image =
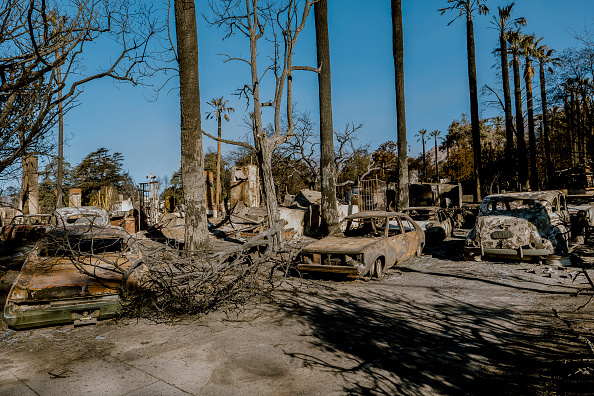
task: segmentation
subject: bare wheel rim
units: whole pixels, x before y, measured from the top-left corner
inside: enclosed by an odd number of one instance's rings
[[[383,262],[381,258],[377,258],[374,263],[373,268],[373,276],[380,278],[383,276],[384,271],[384,267]]]

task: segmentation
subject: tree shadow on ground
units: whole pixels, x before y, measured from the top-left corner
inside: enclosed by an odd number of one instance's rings
[[[581,394],[591,391],[591,380],[581,384],[582,377],[568,377],[575,366],[560,364],[561,360],[583,357],[588,351],[556,321],[551,311],[525,313],[521,318],[506,305],[486,307],[470,304],[437,292],[433,298],[437,303],[421,303],[414,299],[391,295],[383,289],[358,291],[356,295],[341,293],[298,292],[279,300],[279,304],[290,316],[303,321],[311,329],[314,340],[311,344],[321,351],[317,356],[285,351],[289,356],[302,361],[305,366],[327,371],[344,379],[346,394],[392,395],[479,394],[515,395],[560,393]],[[428,288],[426,293],[436,293]]]

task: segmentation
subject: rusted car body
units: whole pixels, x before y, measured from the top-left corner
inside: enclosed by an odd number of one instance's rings
[[[467,259],[478,258],[484,256],[497,256],[505,258],[523,259],[532,258],[540,259],[555,253],[567,253],[570,234],[570,218],[566,203],[565,195],[559,191],[540,191],[536,192],[507,193],[487,196],[481,203],[475,226],[466,237],[464,252]]]
[[[426,241],[439,242],[452,235],[453,229],[453,222],[451,218],[445,210],[439,207],[433,206],[424,206],[422,207],[412,207],[403,209],[402,212],[409,215],[424,231]]]
[[[21,271],[9,292],[4,310],[3,317],[7,324],[17,329],[55,324],[92,322],[113,316],[121,305],[121,299],[118,292],[122,286],[132,286],[137,284],[142,264],[142,254],[138,246],[127,232],[120,228],[109,225],[108,215],[103,209],[88,207],[58,209],[53,215],[53,225],[47,232],[47,237],[39,241],[30,253]]]
[[[18,215],[13,218],[10,223],[3,227],[0,236],[1,241],[8,244],[18,244],[30,242],[34,242],[45,235],[46,230],[50,225],[52,218],[52,216],[48,214],[34,214],[32,215]]]
[[[425,243],[423,230],[405,213],[371,211],[353,214],[345,217],[329,236],[308,245],[303,249],[298,261],[297,267],[298,271],[313,272],[339,273],[357,277],[368,275],[376,277],[381,277],[386,269],[411,258],[416,254],[420,255]]]

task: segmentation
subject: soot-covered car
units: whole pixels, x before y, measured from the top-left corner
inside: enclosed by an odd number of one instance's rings
[[[45,235],[46,230],[50,225],[52,218],[52,216],[48,214],[32,214],[30,215],[17,215],[8,224],[3,227],[0,233],[0,241],[10,245],[16,245],[36,241]]]
[[[451,218],[445,210],[439,207],[433,206],[427,206],[425,207],[412,207],[401,210],[402,212],[409,215],[424,231],[427,242],[439,242],[452,235],[453,229],[453,223]]]
[[[411,258],[416,254],[420,255],[425,243],[423,230],[407,214],[392,212],[369,211],[346,216],[329,236],[308,245],[303,249],[298,261],[297,267],[298,271],[313,272],[339,273],[357,277],[367,275],[377,277],[381,277],[386,269]]]
[[[130,287],[137,284],[142,268],[142,254],[138,246],[129,234],[121,228],[110,225],[107,212],[103,209],[91,207],[70,207],[56,210],[53,215],[52,226],[47,231],[47,236],[39,241],[30,253],[7,297],[3,318],[8,325],[18,329],[46,325],[92,322],[113,316],[121,304],[119,289],[124,286]]]
[[[475,226],[469,233],[466,239],[464,251],[467,259],[477,259],[483,256],[496,256],[506,258],[535,258],[539,259],[555,253],[566,253],[568,249],[568,243],[570,235],[570,219],[564,194],[559,191],[539,191],[535,192],[505,193],[487,196],[481,203]]]

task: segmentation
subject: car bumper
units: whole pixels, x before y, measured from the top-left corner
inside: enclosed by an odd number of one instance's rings
[[[470,247],[464,247],[464,252],[466,256],[499,256],[514,257],[519,258],[528,257],[547,256],[553,253],[548,249],[524,249],[522,248],[514,249],[492,248]]]
[[[305,263],[297,265],[297,270],[304,272],[315,272],[330,273],[345,274],[359,276],[362,274],[360,267],[355,266],[328,265],[316,264],[308,264]]]
[[[73,323],[78,324],[90,323],[115,316],[122,303],[119,295],[114,294],[105,296],[85,299],[63,300],[59,300],[44,304],[19,304],[7,301],[3,314],[4,321],[10,326],[17,329],[21,329],[33,327]]]

